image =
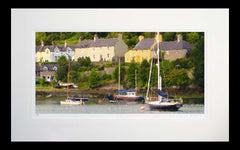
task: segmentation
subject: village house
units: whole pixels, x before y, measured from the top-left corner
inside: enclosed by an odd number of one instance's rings
[[[132,61],[137,62],[141,62],[145,59],[149,61],[152,57],[156,57],[155,51],[157,50],[157,36],[154,38],[146,38],[145,40],[143,35],[139,36],[139,43],[131,50],[130,50],[126,53],[125,54],[125,62],[130,62]],[[159,35],[159,40],[160,44],[159,45],[159,50],[160,48],[161,52],[164,52],[164,59],[167,60],[172,61],[177,59],[178,58],[182,58],[189,54],[190,51],[193,47],[193,45],[182,39],[182,35],[181,34],[177,35],[177,40],[175,41],[162,41],[162,34]]]
[[[63,45],[55,45],[54,41],[53,40],[52,45],[44,45],[44,43],[42,40],[40,46],[36,46],[36,52],[35,56],[36,62],[57,62],[57,61],[61,56],[65,56],[68,60],[74,60],[74,47],[72,46],[67,45],[67,41],[65,39],[65,44]]]
[[[96,34],[95,34],[93,40],[82,40],[81,36],[79,39],[79,43],[75,45],[74,44],[75,50],[75,60],[76,60],[80,57],[84,58],[89,57],[90,57],[91,62],[107,61],[118,62],[118,61],[120,57],[122,62],[123,61],[122,58],[124,59],[124,54],[128,51],[128,47],[124,42],[122,39],[122,34],[119,34],[118,38],[100,39],[98,38]]]
[[[45,79],[45,82],[52,82],[52,81],[56,82],[55,75],[59,67],[59,65],[57,64],[44,64],[38,63],[40,64],[36,64],[36,80],[39,80],[41,78]]]

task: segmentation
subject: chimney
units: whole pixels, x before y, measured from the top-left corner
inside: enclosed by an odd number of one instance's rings
[[[145,36],[141,35],[139,37],[139,42],[145,38],[143,37]]]
[[[52,45],[55,46],[55,42],[53,41],[52,40]]]
[[[97,34],[95,34],[94,37],[94,41],[98,40]]]
[[[79,42],[81,42],[82,41],[82,37],[80,36],[79,38]]]
[[[65,47],[66,49],[67,45],[67,40],[65,40],[64,48]]]
[[[177,42],[181,42],[183,37],[181,36],[183,35],[179,34],[177,36]]]
[[[163,34],[159,33],[159,42],[162,42],[162,35]],[[158,34],[156,34],[155,38],[156,42],[158,38]]]
[[[44,43],[42,39],[41,42],[41,46],[44,46]]]
[[[118,38],[118,40],[122,40],[122,35],[123,34],[119,33]]]

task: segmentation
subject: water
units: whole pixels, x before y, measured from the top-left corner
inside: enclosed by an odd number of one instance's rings
[[[36,103],[36,113],[39,114],[146,114],[176,114],[203,114],[204,112],[204,104],[185,104],[177,111],[150,111],[150,110],[147,104],[134,103],[122,104],[105,104],[91,104],[70,106],[68,105],[60,105],[60,100],[37,100]],[[143,110],[139,109],[144,105],[145,109],[146,110]]]

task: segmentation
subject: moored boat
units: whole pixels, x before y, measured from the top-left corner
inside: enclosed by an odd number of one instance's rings
[[[151,74],[151,70],[152,68],[150,68],[149,79],[148,88],[146,96],[147,101],[146,101],[151,111],[152,110],[163,110],[172,111],[176,111],[183,106],[183,99],[181,98],[175,99],[177,98],[170,98],[169,99],[168,94],[164,94],[161,90],[162,89],[161,78],[160,71],[159,52],[159,33],[157,33],[158,40],[157,43],[157,58],[158,64],[157,62],[158,74],[158,78],[157,76],[158,82],[158,97],[154,97],[154,99],[152,99],[148,97],[149,87],[150,80]],[[152,63],[153,61],[152,59],[151,66],[152,67]]]
[[[70,61],[68,61],[68,72],[67,77],[68,75],[67,84],[67,97],[64,101],[60,101],[60,104],[63,105],[84,105],[85,104],[84,101],[88,101],[88,99],[86,98],[77,98],[69,97],[68,93],[69,83],[68,85],[69,81],[69,75],[70,65]]]

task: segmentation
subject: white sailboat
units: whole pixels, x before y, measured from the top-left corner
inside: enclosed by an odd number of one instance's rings
[[[148,97],[149,90],[149,86],[151,74],[152,66],[152,61],[151,63],[149,77],[148,88],[146,98],[147,101],[146,102],[149,106],[150,110],[168,110],[175,111],[179,109],[183,105],[183,101],[182,98],[176,99],[172,98],[168,98],[168,95],[161,92],[162,88],[161,79],[160,70],[159,53],[160,53],[159,48],[159,31],[157,34],[157,59],[158,77],[158,95],[157,99],[154,100]]]
[[[68,92],[68,87],[69,87],[67,84],[67,97],[64,101],[60,101],[60,104],[63,105],[84,105],[85,103],[81,100],[78,101],[73,99],[72,97],[69,97]],[[68,72],[67,77],[68,75],[67,83],[69,83],[69,76],[70,64],[70,60],[68,63]]]

